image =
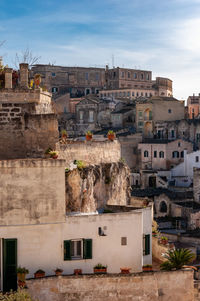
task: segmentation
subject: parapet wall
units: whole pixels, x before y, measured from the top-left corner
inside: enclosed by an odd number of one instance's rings
[[[101,163],[106,163],[117,162],[121,159],[121,154],[120,143],[116,140],[112,142],[107,140],[103,141],[93,141],[89,142],[85,141],[74,141],[70,143],[64,144],[57,144],[56,148],[59,152],[59,157],[60,159],[64,159],[66,160],[66,164],[68,165],[75,160],[81,160],[87,163],[88,164],[97,165]]]
[[[152,272],[127,275],[112,274],[97,276],[93,275],[73,276],[67,276],[51,277],[40,279],[32,279],[27,281],[28,289],[33,298],[37,299],[39,301],[61,301],[65,300],[70,301],[86,301],[90,300],[101,301],[128,301],[132,300],[137,301],[165,301],[169,300],[178,301],[194,301],[193,271],[182,271],[164,272]]]
[[[25,160],[10,160],[0,161],[0,225],[15,225],[32,224],[61,222],[65,221],[65,162],[62,160],[27,159]]]

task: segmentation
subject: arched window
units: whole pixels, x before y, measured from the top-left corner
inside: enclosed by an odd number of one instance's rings
[[[164,152],[162,151],[159,152],[159,157],[162,158],[164,158]]]
[[[179,152],[177,151],[173,151],[172,156],[174,158],[179,158]]]
[[[167,212],[167,206],[165,202],[163,200],[160,204],[160,212],[165,213]]]
[[[144,152],[144,157],[148,157],[148,151],[146,149]]]

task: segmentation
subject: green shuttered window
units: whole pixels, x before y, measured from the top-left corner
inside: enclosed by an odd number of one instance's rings
[[[145,234],[147,235],[143,235],[143,255],[149,255],[150,253],[150,234]]]
[[[79,240],[65,240],[64,243],[64,260],[86,259],[92,259],[92,239],[81,239]]]

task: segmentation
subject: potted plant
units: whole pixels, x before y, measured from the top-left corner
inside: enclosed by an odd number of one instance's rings
[[[29,272],[29,270],[24,267],[23,268],[19,266],[17,269],[17,276],[18,282],[18,286],[22,288],[24,287],[26,283],[25,282],[26,274],[30,273]]]
[[[91,131],[87,131],[86,134],[86,140],[88,141],[92,140],[93,135]]]
[[[157,231],[152,231],[152,235],[153,237],[157,237]]]
[[[162,236],[161,238],[161,242],[164,246],[165,245],[168,243],[168,238],[164,236]]]
[[[50,147],[46,149],[45,152],[45,157],[48,158],[50,157],[50,152],[52,151],[52,147],[51,149]]]
[[[50,151],[49,153],[51,158],[56,159],[58,158],[58,152],[54,151]]]
[[[74,275],[82,275],[82,269],[74,269]]]
[[[143,271],[152,271],[152,265],[148,264],[146,265],[145,265],[141,268],[143,268]]]
[[[45,271],[44,271],[41,269],[37,270],[34,274],[34,277],[37,278],[45,277]]]
[[[115,137],[115,134],[113,130],[109,130],[107,134],[107,138],[111,141],[114,141]]]
[[[54,270],[56,276],[58,276],[62,275],[63,271],[62,269],[58,268],[55,269],[57,270]]]
[[[130,274],[130,272],[131,268],[127,267],[122,267],[121,269],[120,267],[121,273],[122,274]]]
[[[67,137],[67,132],[64,128],[61,132],[61,137],[64,139],[68,138]]]
[[[107,266],[105,266],[100,263],[99,263],[95,266],[94,266],[93,270],[94,268],[94,273],[97,274],[103,274],[107,273]]]

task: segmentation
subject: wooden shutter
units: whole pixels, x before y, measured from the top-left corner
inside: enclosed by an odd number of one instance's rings
[[[14,292],[17,288],[17,239],[4,239],[3,242],[3,290],[6,291],[14,290]]]
[[[64,260],[71,260],[71,240],[65,240],[64,243]]]
[[[145,255],[149,255],[150,253],[150,234],[146,234],[148,235],[145,235]]]
[[[83,258],[86,259],[92,259],[92,239],[83,239]]]

